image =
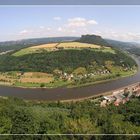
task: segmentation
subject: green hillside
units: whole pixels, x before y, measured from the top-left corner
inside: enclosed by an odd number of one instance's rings
[[[94,39],[91,45],[91,43],[89,43],[94,36],[88,36],[84,36],[84,43],[78,42],[61,42],[39,45],[26,48],[10,53],[0,56],[0,82],[5,83],[12,85],[18,86],[33,87],[51,87],[68,86],[68,87],[89,85],[90,84],[94,84],[97,82],[102,82],[106,80],[110,80],[121,77],[132,75],[136,73],[137,67],[135,62],[129,55],[111,47],[103,46],[103,41],[105,46],[105,41],[100,37],[95,37],[95,41]],[[100,46],[99,44],[100,40],[102,42]],[[45,77],[41,76],[45,74]],[[81,41],[83,37],[82,35]],[[98,46],[97,44],[98,39]]]
[[[104,39],[100,36],[96,35],[82,35],[80,39],[76,40],[79,42],[85,43],[89,43],[103,46],[110,46],[110,44]]]
[[[53,73],[54,70],[57,69],[61,70],[65,72],[71,72],[75,69],[79,67],[87,67],[87,69],[91,66],[97,65],[98,67],[105,66],[107,61],[112,61],[114,67],[115,66],[122,66],[122,62],[124,65],[124,67],[131,67],[135,65],[135,62],[130,57],[123,53],[119,51],[115,51],[115,53],[109,52],[105,52],[97,50],[83,49],[81,50],[62,50],[50,52],[44,51],[40,53],[25,55],[18,57],[17,57],[10,55],[1,56],[0,62],[1,68],[0,66],[0,71],[33,71],[42,72]],[[96,64],[91,64],[94,63]]]
[[[64,103],[58,102],[46,103],[40,102],[42,103],[32,102],[26,102],[20,99],[16,99],[11,98],[7,99],[2,99],[1,97],[0,102],[0,134],[78,134],[136,134],[140,134],[140,110],[139,112],[140,104],[140,98],[134,98],[126,104],[122,104],[116,108],[114,105],[110,105],[104,108],[98,106],[96,102],[93,102],[93,100],[89,100],[81,102],[77,102],[73,103],[73,102]],[[101,140],[115,139],[116,140],[128,140],[135,139],[137,140],[139,136],[136,135],[130,136],[125,135],[121,136],[107,136],[103,135],[99,136],[94,135],[82,136],[75,135],[67,136],[54,136],[50,135],[44,136],[38,135],[40,136],[26,136],[4,135],[3,138],[7,140],[34,140],[38,139],[53,140],[69,140],[73,139],[79,140],[83,139],[88,140],[96,139]]]

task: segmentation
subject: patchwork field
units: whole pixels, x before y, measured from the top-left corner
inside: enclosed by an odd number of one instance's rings
[[[50,51],[56,50],[55,49],[55,48],[58,43],[52,43],[48,44],[45,44],[36,46],[28,47],[29,48],[22,49],[14,53],[13,56],[22,56],[28,54],[36,53],[40,53],[45,50]]]
[[[49,83],[53,81],[54,79],[52,74],[43,73],[39,72],[27,72],[25,73],[21,76],[20,77],[19,82],[26,83]]]
[[[91,44],[86,43],[74,42],[64,42],[59,44],[58,43],[57,47],[70,48],[100,48],[103,46]]]
[[[113,50],[109,47],[102,46],[98,45],[85,43],[75,42],[65,42],[61,43],[52,43],[46,44],[35,46],[33,46],[28,48],[22,49],[14,53],[13,56],[21,56],[34,53],[40,53],[44,51],[56,51],[62,49],[79,49],[88,48],[95,49],[97,51],[99,50],[100,52],[100,50],[104,52],[109,52],[114,53],[114,50]]]
[[[11,72],[0,73],[0,82],[11,83],[11,86],[13,83],[13,85],[17,83],[26,83],[30,84],[30,83],[34,84],[38,84],[45,83],[47,84],[53,81],[54,79],[53,75],[51,74],[44,73],[40,72],[26,72],[23,74],[19,72],[13,72],[15,71]]]
[[[46,49],[50,48],[53,48],[57,46],[59,44],[57,43],[48,43],[50,44],[46,44],[35,46],[29,47],[32,49],[43,49],[48,48]]]

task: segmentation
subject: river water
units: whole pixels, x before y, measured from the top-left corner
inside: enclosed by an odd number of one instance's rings
[[[0,86],[0,96],[11,96],[25,99],[32,100],[40,100],[53,101],[64,100],[68,100],[84,98],[99,94],[113,90],[126,86],[133,84],[137,82],[140,82],[140,57],[139,59],[138,57],[134,59],[136,60],[139,67],[139,69],[136,75],[119,79],[112,81],[95,85],[85,86],[87,87],[69,88],[65,88],[47,89],[43,89],[39,88],[35,89],[25,88],[12,87],[4,86]]]

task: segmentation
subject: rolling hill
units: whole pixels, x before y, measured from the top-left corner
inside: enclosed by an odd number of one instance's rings
[[[104,39],[100,36],[96,35],[82,35],[80,39],[76,40],[79,42],[85,43],[89,43],[97,45],[106,46],[110,46],[110,44]]]
[[[134,60],[127,54],[122,52],[117,49],[113,49],[113,47],[109,47],[108,43],[101,37],[93,35],[85,35],[78,40],[58,42],[47,43],[39,45],[38,44],[31,46],[12,52],[0,56],[0,70],[1,74],[0,77],[0,81],[5,82],[9,82],[15,85],[23,85],[23,83],[27,85],[36,86],[55,87],[67,85],[71,85],[75,86],[94,83],[98,81],[110,80],[119,77],[131,75],[136,72],[136,64]],[[48,80],[47,81],[40,75],[44,74]],[[29,72],[36,76],[27,76]],[[33,74],[37,72],[39,74]],[[42,82],[36,82],[40,80]],[[48,74],[47,77],[46,73]]]
[[[114,51],[109,47],[103,46],[92,44],[87,43],[75,42],[63,42],[61,43],[51,43],[40,45],[30,47],[22,49],[13,53],[13,56],[20,56],[28,54],[39,53],[43,52],[44,51],[55,51],[67,49],[94,49],[94,50],[96,49],[101,51],[102,48],[102,51],[107,51],[105,52],[109,51],[113,53]]]

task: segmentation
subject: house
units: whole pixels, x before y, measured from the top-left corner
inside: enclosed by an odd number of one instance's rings
[[[73,78],[75,76],[72,74],[70,74],[70,77]]]
[[[100,105],[102,107],[106,107],[107,103],[107,100],[103,100]]]
[[[64,72],[64,76],[67,76],[68,74]]]
[[[124,88],[123,90],[120,90],[113,92],[113,96],[117,98],[115,99],[120,99],[121,100],[125,98],[124,94],[123,96],[124,92]]]
[[[71,74],[67,76],[67,78],[69,81],[73,79],[74,75],[73,77],[73,74]]]
[[[111,103],[114,103],[115,106],[119,106],[120,104],[124,104],[129,101],[132,95],[137,96],[135,97],[139,97],[140,95],[140,84],[138,84],[134,86],[131,86],[128,88],[121,89],[113,92],[112,95],[108,96],[104,96],[103,98],[104,98],[100,105],[101,107],[105,107]]]
[[[119,106],[122,102],[123,104],[123,100],[118,98],[114,103],[115,106]]]
[[[85,74],[84,77],[87,77],[87,74]]]
[[[122,102],[124,104],[130,100],[128,96],[127,98],[123,99]]]
[[[117,99],[113,96],[112,95],[108,96],[104,96],[104,99],[111,103],[112,102],[116,100]]]
[[[136,95],[134,96],[139,97],[140,95],[140,89],[136,89],[138,90],[134,92],[133,95]]]

